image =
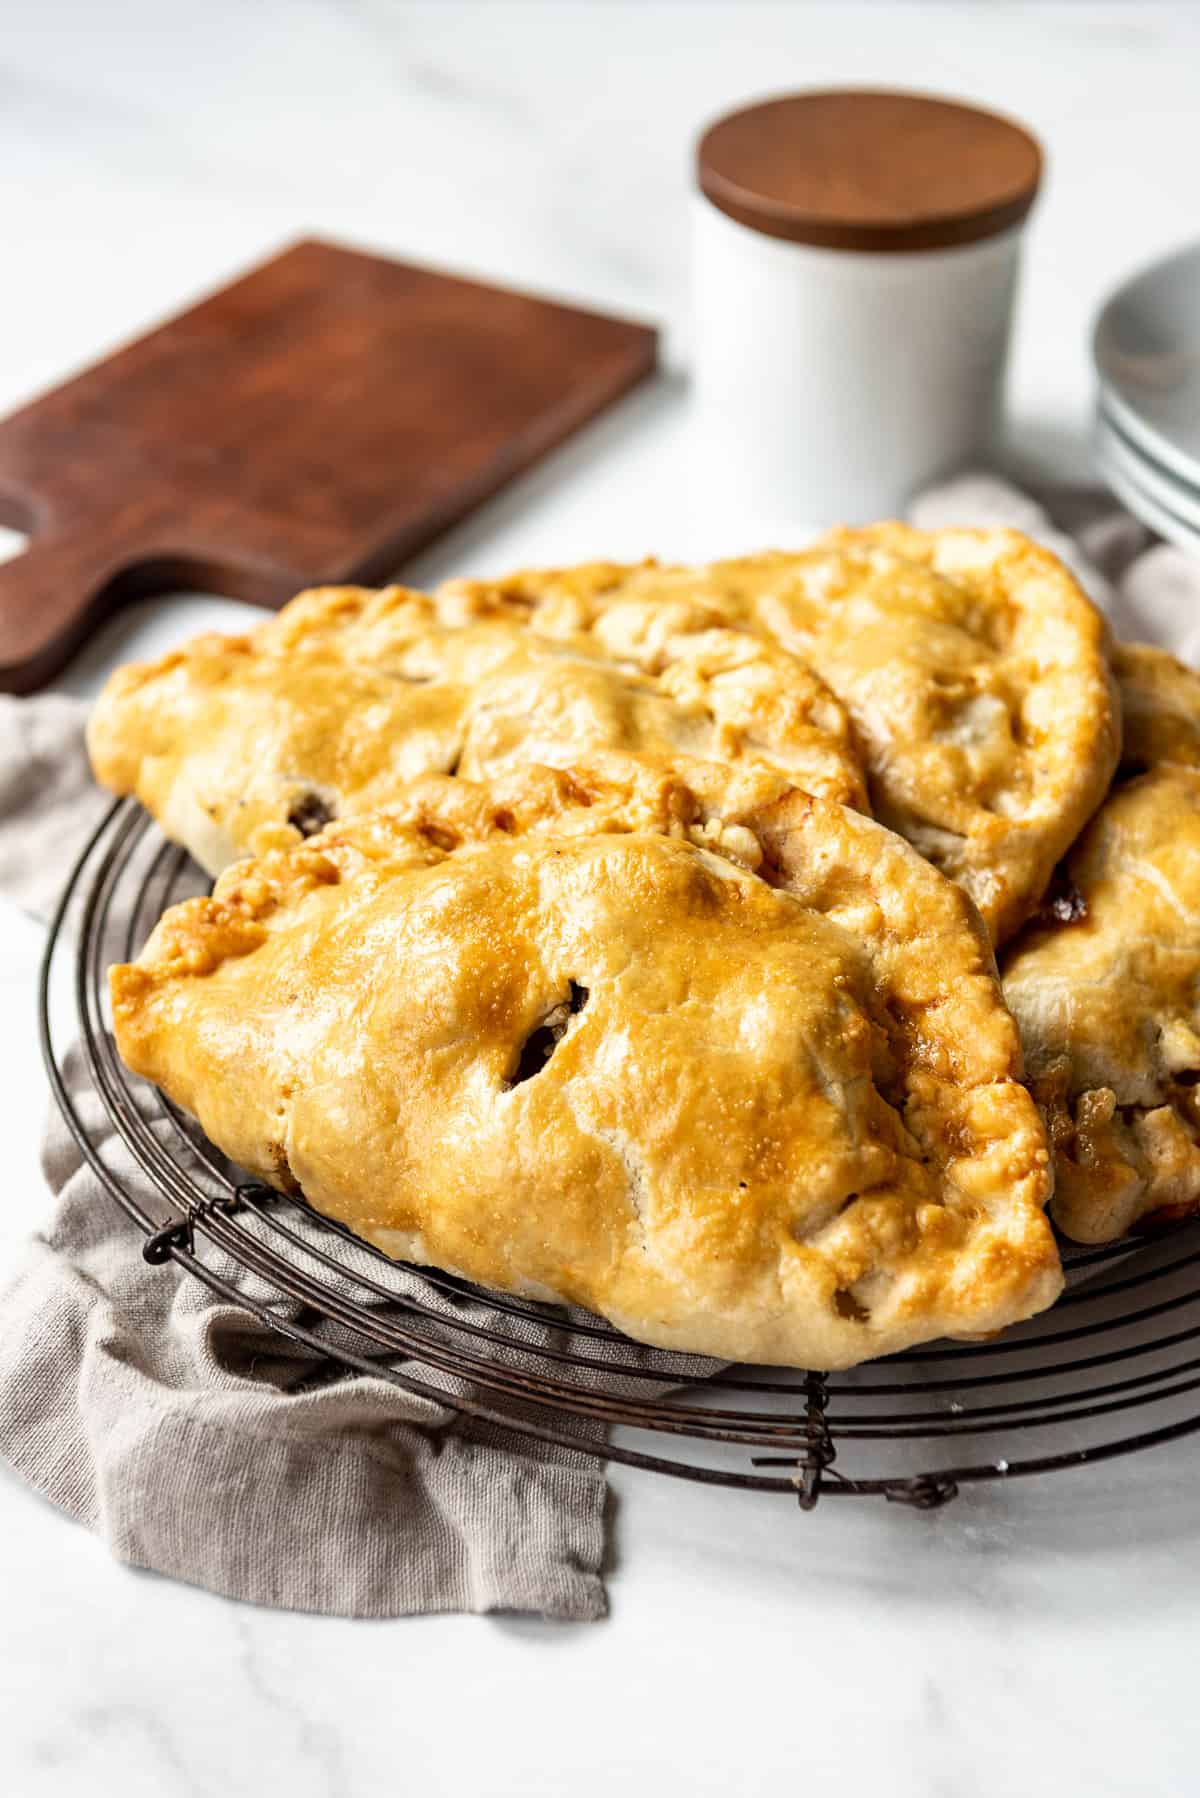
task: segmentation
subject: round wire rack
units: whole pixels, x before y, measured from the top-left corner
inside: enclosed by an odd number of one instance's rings
[[[373,1374],[466,1415],[566,1449],[597,1448],[610,1459],[659,1475],[795,1497],[806,1511],[825,1498],[874,1497],[926,1510],[947,1502],[966,1484],[1063,1471],[1162,1444],[1200,1427],[1200,1222],[1139,1243],[1066,1253],[1069,1288],[1052,1311],[988,1343],[930,1345],[838,1375],[706,1364],[633,1343],[600,1320],[482,1290],[442,1272],[397,1264],[303,1204],[250,1180],[227,1164],[192,1121],[122,1066],[109,1031],[105,974],[109,960],[133,958],[166,905],[199,888],[196,869],[131,800],[111,807],[74,866],[51,926],[40,983],[40,1032],[48,1074],[66,1124],[107,1193],[144,1233],[147,1260],[174,1263],[329,1366]],[[97,1097],[112,1131],[95,1128]],[[74,1038],[81,1058],[69,1061],[63,1046]]]

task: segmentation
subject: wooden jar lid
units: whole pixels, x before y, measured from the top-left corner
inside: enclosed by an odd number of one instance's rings
[[[725,214],[756,231],[792,242],[847,250],[905,252],[969,244],[994,236],[1023,220],[1035,199],[1043,161],[1037,140],[1015,122],[968,105],[914,93],[846,90],[804,92],[761,102],[721,118],[704,133],[697,150],[698,183],[705,196]]]

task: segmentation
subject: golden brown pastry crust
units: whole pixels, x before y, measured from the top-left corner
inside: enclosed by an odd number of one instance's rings
[[[1121,761],[1123,770],[1131,773],[1143,772],[1159,763],[1170,762],[1187,767],[1200,767],[1200,676],[1170,653],[1156,646],[1139,643],[1114,644],[1111,663],[1120,689],[1124,726]]]
[[[679,756],[778,766],[799,786],[866,809],[865,778],[845,712],[816,676],[786,652],[744,631],[722,628],[668,634],[632,631],[611,655],[593,639],[550,643],[508,617],[440,623],[432,600],[404,589],[334,588],[307,592],[246,637],[204,636],[155,664],[121,668],[109,682],[90,721],[89,742],[95,772],[104,785],[136,796],[214,874],[240,854],[293,844],[324,822],[387,802],[403,780],[434,770],[480,778],[521,763],[562,764],[599,750],[633,750],[669,764]]]
[[[735,772],[723,797],[619,754],[569,771],[519,770],[483,787],[434,775],[412,785],[396,806],[331,827],[309,843],[230,868],[212,894],[168,911],[136,965],[112,970],[113,1019],[121,1055],[193,1114],[222,1149],[261,1178],[293,1191],[391,1253],[448,1267],[489,1286],[584,1304],[646,1342],[733,1359],[838,1368],[943,1334],[992,1332],[1051,1303],[1062,1281],[1044,1206],[1049,1187],[1046,1135],[1020,1075],[1017,1032],[1001,1001],[985,930],[967,898],[892,834],[844,807],[802,795],[765,770]]]
[[[1167,653],[1144,645],[1124,645],[1113,653],[1126,717],[1125,764],[1149,770],[1115,789],[1066,859],[1055,911],[1031,925],[1014,941],[1003,962],[1005,995],[1020,1025],[1032,1087],[1047,1117],[1056,1158],[1055,1220],[1069,1237],[1088,1243],[1114,1241],[1146,1220],[1182,1217],[1200,1208],[1200,773],[1200,679]]]
[[[671,615],[745,621],[771,635],[817,671],[847,707],[867,758],[875,813],[972,893],[997,943],[1010,936],[1036,907],[1055,865],[1101,800],[1116,764],[1120,731],[1119,711],[1107,661],[1107,626],[1068,571],[1048,552],[1012,531],[919,531],[896,523],[831,533],[802,554],[768,553],[696,568],[599,564],[574,569],[523,572],[500,582],[451,582],[440,595],[447,617],[511,609],[548,633],[621,635],[626,608],[653,603]]]

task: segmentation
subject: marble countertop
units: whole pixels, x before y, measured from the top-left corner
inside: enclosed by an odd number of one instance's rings
[[[256,1611],[123,1569],[0,1468],[0,1787],[19,1798],[227,1798],[285,1789],[295,1798],[351,1798],[383,1791],[587,1798],[620,1788],[671,1793],[886,1790],[896,1796],[1195,1791],[1200,1725],[1191,1679],[1198,1591],[1200,1437],[1080,1476],[972,1491],[933,1516],[852,1503],[803,1516],[790,1504],[616,1473],[611,1619],[575,1628],[497,1617],[356,1624]],[[10,407],[292,235],[315,231],[663,321],[672,370],[686,361],[686,191],[689,142],[699,122],[737,99],[794,84],[897,83],[956,92],[1021,114],[1049,145],[1049,183],[1031,231],[1012,382],[1015,456],[1064,480],[1087,477],[1088,324],[1102,295],[1123,272],[1193,233],[1200,10],[1184,5],[532,3],[398,5],[379,0],[210,0],[204,5],[43,0],[8,17],[0,46],[0,149],[8,252],[0,338],[0,406]],[[671,372],[420,560],[414,579],[560,555],[694,547],[675,475],[687,434],[687,383]],[[0,1023],[9,1173],[0,1221],[0,1276],[44,1204],[36,1157],[45,1087],[32,1042],[37,926],[0,910]],[[126,614],[63,681],[82,691],[126,648],[168,642],[205,608],[198,601]]]

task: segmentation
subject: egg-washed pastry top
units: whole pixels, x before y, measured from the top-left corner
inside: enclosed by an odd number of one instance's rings
[[[486,785],[429,776],[390,808],[333,825],[307,843],[234,865],[207,899],[188,900],[163,916],[137,963],[111,972],[115,1037],[124,1060],[188,1110],[231,1158],[398,1257],[440,1266],[497,1289],[584,1305],[646,1343],[738,1360],[837,1368],[948,1333],[992,1332],[1051,1303],[1062,1280],[1045,1206],[1050,1182],[1046,1134],[1020,1075],[1018,1035],[1002,1003],[985,930],[968,898],[892,833],[840,805],[803,795],[763,771],[734,772],[726,800],[618,755],[599,768],[520,771]]]
[[[203,636],[157,662],[120,668],[110,679],[91,718],[88,741],[96,776],[117,793],[133,793],[214,874],[238,855],[297,842],[332,819],[387,802],[402,781],[427,772],[453,772],[475,779],[519,763],[562,764],[597,750],[630,750],[670,763],[679,756],[767,763],[807,790],[866,809],[865,778],[844,709],[818,678],[787,652],[739,629],[713,626],[664,634],[632,623],[625,642],[610,656],[595,639],[550,642],[512,618],[440,624],[430,598],[402,589],[333,588],[309,591],[245,637]]]
[[[589,632],[605,646],[630,634],[629,606],[657,605],[668,625],[676,607],[694,622],[699,607],[715,620],[741,621],[767,633],[815,669],[846,707],[864,749],[874,812],[968,890],[1000,943],[1034,911],[1057,862],[1105,794],[1120,748],[1119,710],[1108,666],[1106,624],[1065,567],[1052,555],[1014,531],[920,530],[887,523],[864,530],[832,532],[801,554],[767,553],[699,567],[603,564],[518,574],[498,582],[450,582],[440,594],[444,617],[517,613],[548,634]]]
[[[1143,772],[1163,761],[1200,769],[1200,677],[1190,668],[1161,647],[1140,643],[1118,643],[1112,648],[1112,665],[1120,691],[1124,724],[1121,763],[1123,773]]]
[[[1161,649],[1123,644],[1113,654],[1127,720],[1123,766],[1143,772],[1117,786],[1067,858],[1050,903],[1011,946],[1002,963],[1005,995],[1021,1029],[1031,1083],[1048,1120],[1056,1162],[1055,1220],[1069,1237],[1092,1244],[1116,1240],[1138,1225],[1171,1221],[1200,1209],[1200,678]]]

